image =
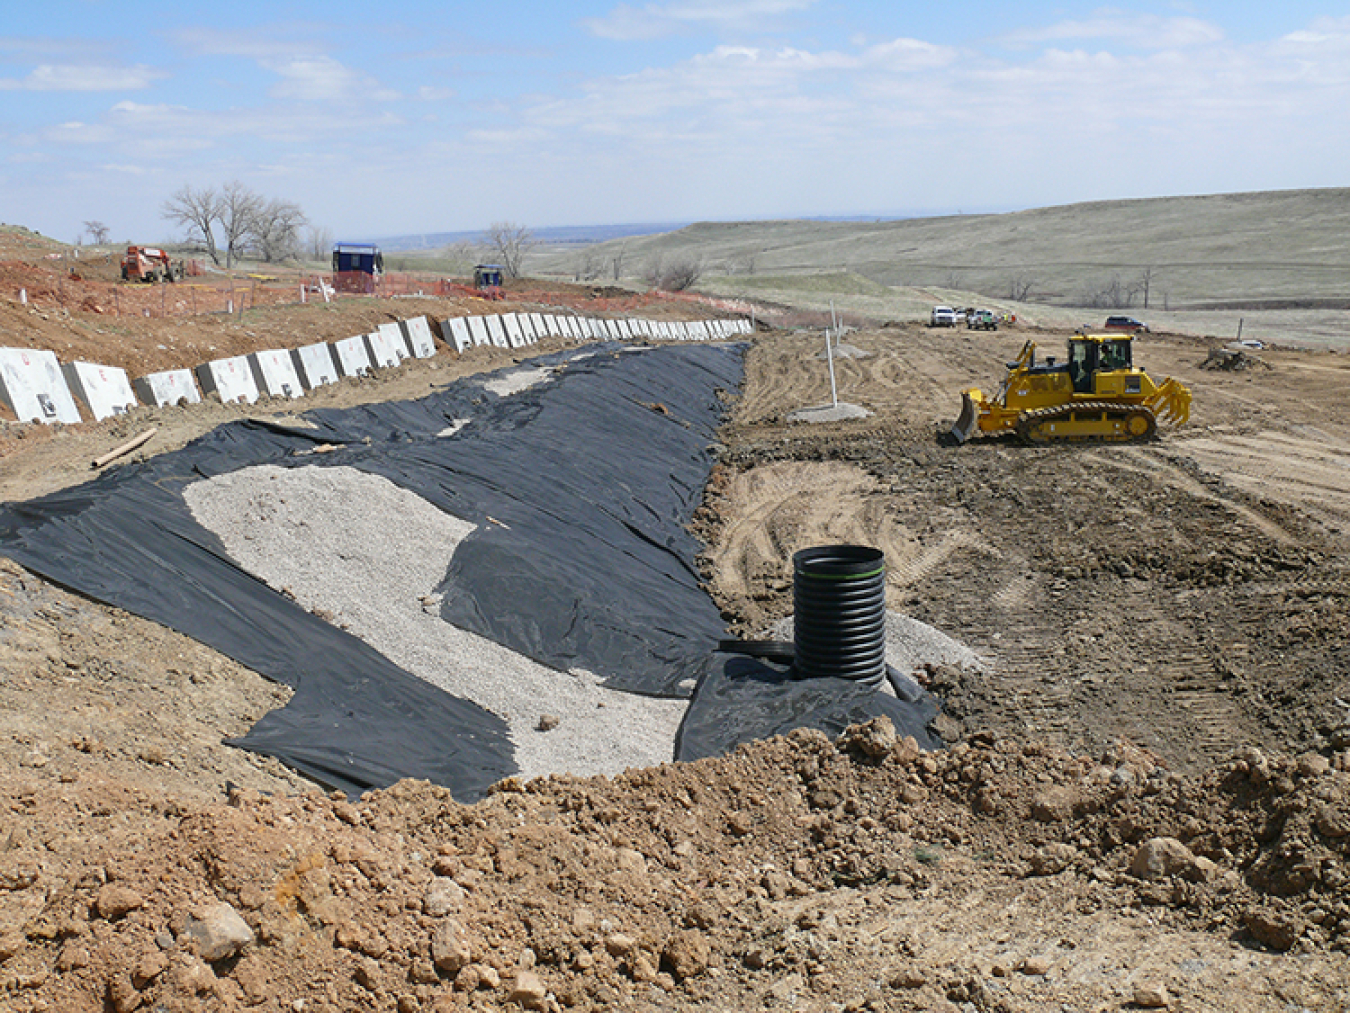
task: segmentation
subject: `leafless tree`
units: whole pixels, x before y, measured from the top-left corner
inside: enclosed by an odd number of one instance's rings
[[[1154,276],[1154,269],[1150,266],[1141,271],[1137,284],[1138,290],[1142,292],[1143,300],[1143,307],[1146,311],[1149,307],[1150,292]]]
[[[334,243],[332,229],[311,226],[309,233],[309,253],[313,260],[327,261],[331,254]]]
[[[273,263],[298,256],[300,248],[300,231],[308,223],[298,204],[277,199],[263,201],[259,199],[247,229],[247,244],[264,262]]]
[[[520,277],[525,255],[534,242],[531,231],[527,227],[507,221],[500,221],[490,225],[485,235],[486,243],[495,254],[507,275],[512,278]]]
[[[224,186],[219,199],[220,203],[219,219],[225,243],[227,268],[232,267],[234,263],[244,252],[255,229],[256,221],[264,206],[263,199],[238,181],[232,181]]]
[[[1036,284],[1034,280],[1025,275],[1018,275],[1010,280],[1008,298],[1013,301],[1022,302],[1027,301]]]
[[[163,207],[161,216],[186,229],[188,242],[200,244],[205,248],[213,263],[219,264],[214,228],[222,220],[223,208],[223,197],[212,188],[194,189],[190,186],[185,186],[167,199]]]
[[[611,262],[613,276],[613,280],[617,282],[621,279],[623,265],[626,255],[626,244],[621,244],[617,253],[613,255]]]
[[[108,242],[110,231],[107,225],[100,221],[92,220],[83,222],[85,231],[90,237],[91,242],[96,245],[102,245]]]
[[[695,285],[704,272],[704,264],[700,258],[687,258],[666,264],[658,255],[649,279],[656,288],[673,292],[684,291]]]

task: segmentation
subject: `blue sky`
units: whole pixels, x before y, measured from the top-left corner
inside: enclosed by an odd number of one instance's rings
[[[198,4],[118,0],[5,1],[0,27],[0,220],[74,242],[89,219],[107,223],[116,242],[174,239],[162,205],[174,191],[240,182],[263,196],[298,202],[314,225],[349,239],[482,228],[495,220],[544,226],[1008,210],[1100,199],[1350,185],[1350,18],[1343,3],[1140,3],[1110,7],[1064,2],[841,3],[830,0],[671,0],[567,3],[297,2]]]

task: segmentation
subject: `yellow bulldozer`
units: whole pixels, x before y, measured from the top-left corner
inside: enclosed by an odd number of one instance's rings
[[[1007,364],[1008,374],[996,396],[989,398],[978,387],[964,390],[962,412],[950,430],[957,443],[964,443],[978,431],[981,435],[1014,434],[1028,444],[1043,445],[1064,442],[1144,442],[1154,437],[1160,420],[1178,426],[1189,420],[1191,390],[1171,377],[1157,385],[1132,359],[1133,335],[1079,333],[1069,338],[1067,361],[1058,364],[1052,356],[1038,366],[1034,341],[1027,341],[1015,361]]]

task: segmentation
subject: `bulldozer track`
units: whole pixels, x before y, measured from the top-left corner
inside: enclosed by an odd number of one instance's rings
[[[1143,405],[1122,405],[1118,403],[1101,401],[1076,403],[1071,405],[1050,407],[1025,411],[1017,418],[1016,431],[1019,438],[1025,442],[1037,445],[1048,445],[1065,442],[1082,443],[1143,443],[1152,440],[1156,435],[1157,421],[1153,412]],[[1046,427],[1059,422],[1069,422],[1074,416],[1095,415],[1120,416],[1125,429],[1117,434],[1091,434],[1051,435]]]

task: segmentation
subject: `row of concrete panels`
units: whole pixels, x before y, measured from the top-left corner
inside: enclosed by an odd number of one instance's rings
[[[203,395],[215,394],[223,402],[252,403],[264,395],[294,398],[313,388],[369,373],[373,368],[394,368],[409,358],[428,358],[436,354],[434,323],[423,316],[379,325],[376,331],[330,343],[321,342],[293,349],[274,349],[210,361],[194,368],[153,373],[130,381],[122,368],[79,362],[60,364],[54,352],[0,347],[0,395],[19,421],[74,423],[83,421],[77,398],[96,421],[124,413],[140,404],[159,406],[201,402]],[[563,314],[509,313],[449,318],[438,325],[442,339],[458,352],[481,345],[520,349],[549,336],[571,340],[715,340],[750,332],[746,320],[672,321],[590,318]]]

